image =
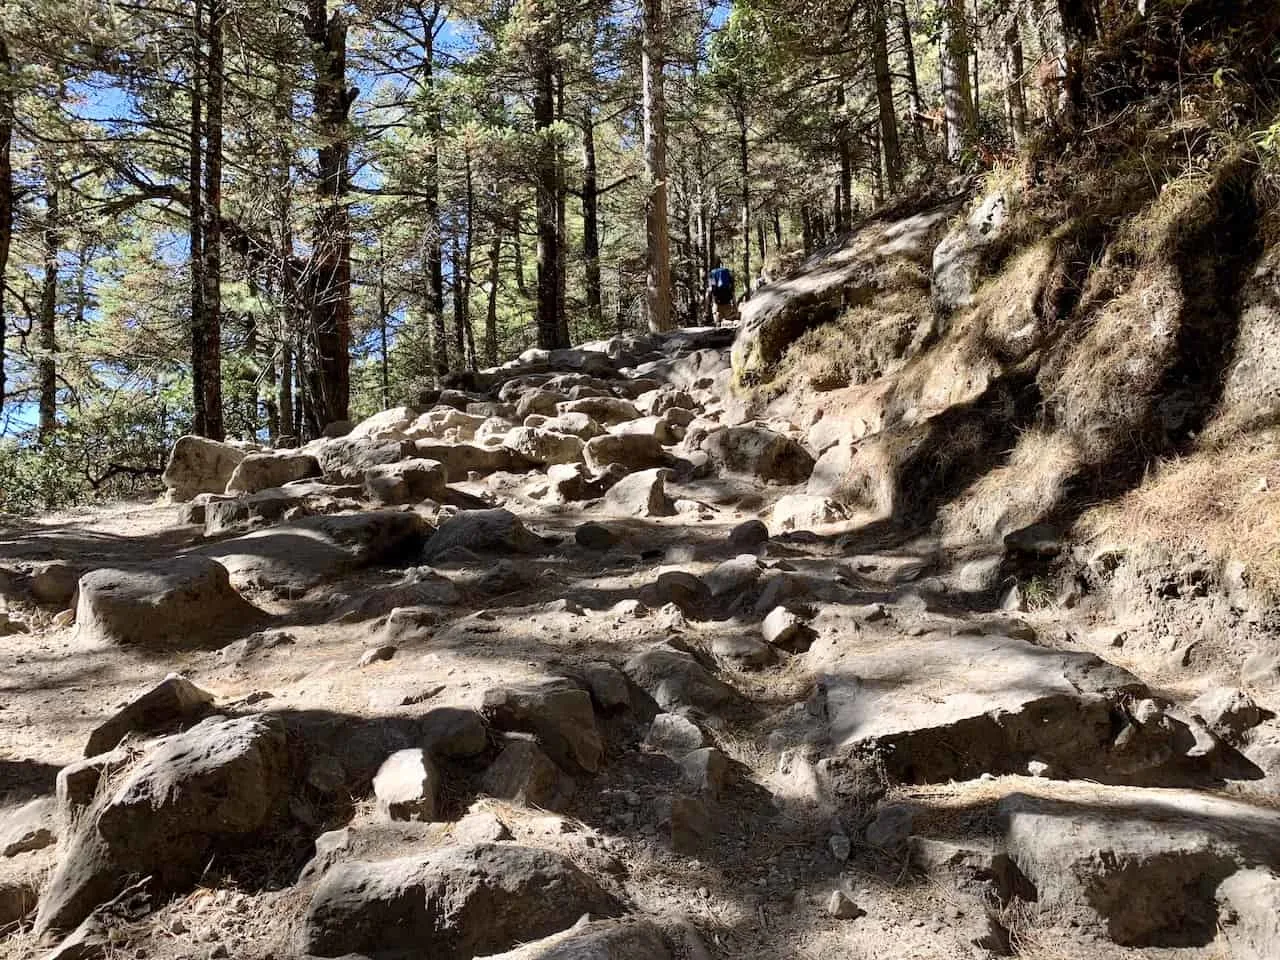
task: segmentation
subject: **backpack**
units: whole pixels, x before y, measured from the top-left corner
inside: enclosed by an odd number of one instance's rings
[[[710,272],[710,282],[713,299],[720,304],[732,303],[733,297],[733,276],[730,270],[724,267],[719,267]]]

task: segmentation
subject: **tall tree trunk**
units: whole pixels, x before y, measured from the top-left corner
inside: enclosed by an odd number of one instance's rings
[[[976,121],[980,116],[979,50],[981,43],[980,0],[974,0],[973,19],[972,17],[973,30],[970,40],[970,49],[972,57],[972,74],[971,91],[974,117]]]
[[[466,333],[465,333],[467,305],[464,289],[463,272],[463,256],[460,241],[456,233],[451,240],[453,328],[453,337],[455,356],[459,358],[461,367],[466,365]]]
[[[433,103],[428,118],[428,127],[431,142],[426,159],[426,169],[424,179],[425,205],[427,308],[430,315],[435,373],[441,378],[451,370],[445,320],[442,233],[440,218],[440,159],[439,138],[441,134],[439,115]],[[425,84],[429,92],[434,84],[432,48],[428,48],[424,62]]]
[[[346,21],[340,9],[329,15],[327,0],[307,0],[307,30],[315,68],[314,113],[319,132],[317,155],[319,206],[315,216],[311,270],[311,335],[316,357],[310,375],[312,409],[318,427],[347,418],[349,410],[351,313],[350,224],[347,207],[349,139],[346,120],[358,90],[346,87]]]
[[[379,252],[377,292],[378,298],[380,372],[382,403],[383,410],[391,407],[390,388],[388,331],[389,307],[386,289],[386,268],[385,259],[380,247]]]
[[[204,263],[202,273],[204,288],[203,302],[204,318],[201,326],[204,375],[204,394],[205,436],[218,441],[225,437],[221,383],[221,211],[223,96],[223,23],[226,11],[225,0],[208,0],[208,47],[205,77],[205,152],[202,255]]]
[[[905,0],[892,0],[892,12],[902,39],[910,108],[912,117],[912,131],[917,150],[923,155],[925,148],[925,141],[923,125],[923,108],[919,85],[910,21],[908,17]]]
[[[582,131],[583,159],[584,166],[582,194],[583,240],[583,253],[585,274],[585,288],[588,322],[593,336],[598,335],[603,326],[601,278],[599,257],[598,186],[594,131],[594,119],[592,106],[588,105],[584,112]]]
[[[566,304],[567,252],[567,185],[564,147],[561,140],[557,137],[555,157],[556,179],[556,221],[557,257],[560,267],[557,275],[556,310],[560,325],[560,342],[568,347],[572,341]],[[556,123],[564,122],[564,72],[562,63],[556,59]],[[562,35],[559,42],[563,42]]]
[[[963,0],[941,0],[941,28],[940,50],[946,150],[945,154],[949,162],[958,163],[974,145],[976,130],[969,80],[969,44]]]
[[[440,218],[440,153],[441,119],[435,96],[434,51],[437,22],[441,14],[441,7],[438,2],[433,5],[430,15],[423,14],[422,57],[420,88],[428,105],[426,119],[427,131],[430,141],[424,174],[425,214],[424,236],[425,246],[426,302],[432,341],[432,363],[437,377],[444,377],[451,370],[444,311],[444,291],[442,233]]]
[[[869,0],[872,48],[882,150],[887,188],[890,193],[896,192],[901,182],[902,164],[888,55],[884,0]]]
[[[461,284],[462,293],[463,351],[459,356],[465,356],[467,367],[473,371],[478,368],[470,311],[474,238],[475,196],[472,159],[469,150],[464,150],[465,220],[463,239],[463,254]]]
[[[272,445],[276,444],[282,433],[278,399],[279,395],[279,373],[277,363],[277,355],[273,352],[268,356],[266,366],[264,370],[264,385],[266,389],[266,395],[263,402],[267,421],[268,440]]]
[[[1074,123],[1075,115],[1083,104],[1085,56],[1086,47],[1097,38],[1097,21],[1096,0],[1058,0],[1057,5],[1061,25],[1062,45],[1064,51],[1063,104],[1066,115],[1063,119],[1068,123]]]
[[[772,220],[775,242],[775,248],[780,251],[783,244],[783,233],[780,212],[775,208],[772,215]]]
[[[191,350],[193,423],[191,428],[196,435],[207,436],[206,382],[207,378],[204,326],[207,318],[204,303],[206,287],[204,279],[202,192],[203,151],[202,88],[202,0],[195,0],[193,7],[193,25],[188,146],[189,245]]]
[[[517,291],[522,297],[527,296],[524,269],[522,233],[522,211],[518,199],[511,210],[513,261],[515,279]]]
[[[38,439],[41,444],[49,442],[57,427],[56,326],[58,299],[59,255],[62,241],[60,215],[60,200],[56,157],[47,157],[46,162],[48,166],[43,231],[43,266],[44,272],[40,305],[38,338],[39,352],[37,365],[39,393],[38,412]]]
[[[488,288],[485,329],[485,365],[492,367],[498,364],[497,307],[500,273],[499,275],[502,240],[502,230],[495,220],[489,255]]]
[[[1003,55],[1002,59],[1004,79],[1004,98],[1007,124],[1011,138],[1015,146],[1021,146],[1025,136],[1026,126],[1026,104],[1023,85],[1023,51],[1018,20],[1015,15],[1011,20],[1004,34]]]
[[[13,183],[11,161],[11,145],[14,116],[14,92],[11,85],[14,77],[10,55],[5,35],[0,32],[0,413],[4,409],[6,380],[4,370],[4,361],[6,341],[4,301],[6,271],[11,243],[13,220]]]
[[[553,349],[569,345],[562,338],[562,325],[558,310],[559,302],[561,260],[557,220],[557,181],[556,146],[550,133],[555,120],[555,70],[548,27],[539,28],[532,45],[535,85],[533,116],[538,138],[535,173],[537,220],[537,298],[536,318],[537,343],[540,348]]]
[[[844,82],[839,82],[836,86],[836,107],[838,115],[837,121],[839,128],[839,150],[840,172],[838,214],[837,219],[837,232],[843,232],[851,226],[852,162],[852,149],[849,131],[849,120],[846,110],[846,95]]]
[[[748,290],[751,282],[750,223],[750,181],[747,107],[745,93],[739,88],[735,108],[738,130],[738,160],[740,187],[740,240],[742,248],[742,269],[741,282],[744,290]]]
[[[672,308],[665,115],[665,23],[662,0],[643,0],[642,66],[643,134],[647,193],[646,202],[646,318],[650,331],[664,331],[674,328]]]

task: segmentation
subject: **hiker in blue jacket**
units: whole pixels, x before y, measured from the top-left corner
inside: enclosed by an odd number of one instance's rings
[[[713,268],[710,272],[708,286],[706,293],[707,312],[710,316],[713,306],[716,325],[737,321],[737,309],[734,296],[734,280],[732,272],[722,265],[721,259],[717,258]]]

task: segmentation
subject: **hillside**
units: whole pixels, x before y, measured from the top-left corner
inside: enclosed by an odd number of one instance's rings
[[[1277,730],[1267,668],[1240,675],[1220,653],[1211,670],[1176,671],[1158,646],[1218,622],[1236,657],[1273,614],[1261,595],[1222,593],[1226,567],[1160,565],[1131,526],[1105,546],[1007,507],[1018,528],[959,534],[946,521],[1017,465],[956,460],[965,482],[934,466],[937,487],[898,480],[884,451],[885,482],[871,498],[817,437],[836,423],[860,435],[840,462],[859,464],[895,435],[956,437],[1005,381],[954,374],[969,323],[955,322],[904,363],[862,386],[817,394],[821,417],[785,391],[749,420],[730,362],[777,307],[804,301],[851,257],[922,258],[951,247],[974,218],[952,207],[872,227],[754,302],[740,331],[697,329],[529,354],[422,409],[395,408],[300,450],[255,452],[189,437],[174,450],[165,479],[180,507],[139,505],[24,524],[5,533],[5,596],[14,626],[4,641],[4,770],[8,791],[3,899],[10,920],[39,909],[5,947],[15,958],[76,932],[49,956],[737,956],[1052,956],[1269,957],[1275,952]],[[890,395],[913,368],[946,378],[945,405],[899,423],[857,397]],[[893,514],[900,487],[916,510],[941,502],[933,527],[922,513]],[[1081,515],[1082,528],[1133,506],[1124,498]],[[783,368],[806,369],[800,340],[782,355]],[[917,448],[916,467],[938,463],[936,448]],[[988,458],[1001,428],[970,448]],[[1163,474],[1130,495],[1154,496]]]

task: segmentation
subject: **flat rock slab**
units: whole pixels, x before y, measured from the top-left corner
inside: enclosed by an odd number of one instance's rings
[[[182,646],[199,646],[210,638],[258,620],[264,615],[234,590],[226,567],[206,557],[187,555],[152,565],[124,568],[101,568],[81,577],[76,614],[77,636],[86,641],[116,645],[174,644]]]
[[[951,785],[933,801],[927,790],[917,794],[911,813],[911,857],[917,867],[965,885],[978,879],[990,884],[995,898],[1031,900],[1042,917],[1071,930],[1073,939],[1082,930],[1125,947],[1152,948],[1209,947],[1205,955],[1262,960],[1280,955],[1280,923],[1275,909],[1280,902],[1280,811],[1188,790],[1105,786],[1091,783],[1004,779],[994,782]]]
[[[481,843],[455,846],[427,854],[374,863],[358,861],[333,865],[320,881],[305,912],[299,933],[299,953],[336,958],[353,952],[374,956],[400,951],[447,960],[464,960],[505,949],[570,928],[582,915],[611,916],[619,913],[619,904],[568,859],[550,851],[509,844]]]
[[[419,551],[427,533],[427,524],[415,513],[392,511],[375,511],[366,513],[311,517],[292,523],[258,531],[217,544],[201,547],[196,553],[216,560],[227,569],[235,587],[282,592],[302,592],[360,568],[409,560]]]
[[[1114,789],[1099,791],[1085,802],[1071,797],[1057,798],[1015,794],[1005,797],[997,807],[1009,856],[1033,885],[1043,908],[1057,907],[1091,925],[1102,927],[1109,939],[1126,946],[1204,946],[1215,939],[1223,907],[1228,904],[1238,919],[1235,929],[1274,927],[1275,896],[1280,890],[1280,812],[1184,791]],[[1231,952],[1235,956],[1275,957],[1280,941],[1270,937],[1259,943],[1256,933],[1244,937],[1253,951]],[[1256,889],[1248,877],[1225,883],[1243,872],[1270,879]]]
[[[891,776],[909,782],[932,782],[1025,771],[1033,759],[1048,763],[1058,776],[1108,777],[1112,742],[1125,718],[1117,705],[1123,695],[1143,695],[1143,685],[1126,672],[1089,654],[1058,651],[1002,635],[930,633],[919,637],[886,637],[846,625],[835,631],[828,617],[814,623],[819,636],[806,656],[825,693],[830,739],[838,748],[867,747],[879,752]]]

